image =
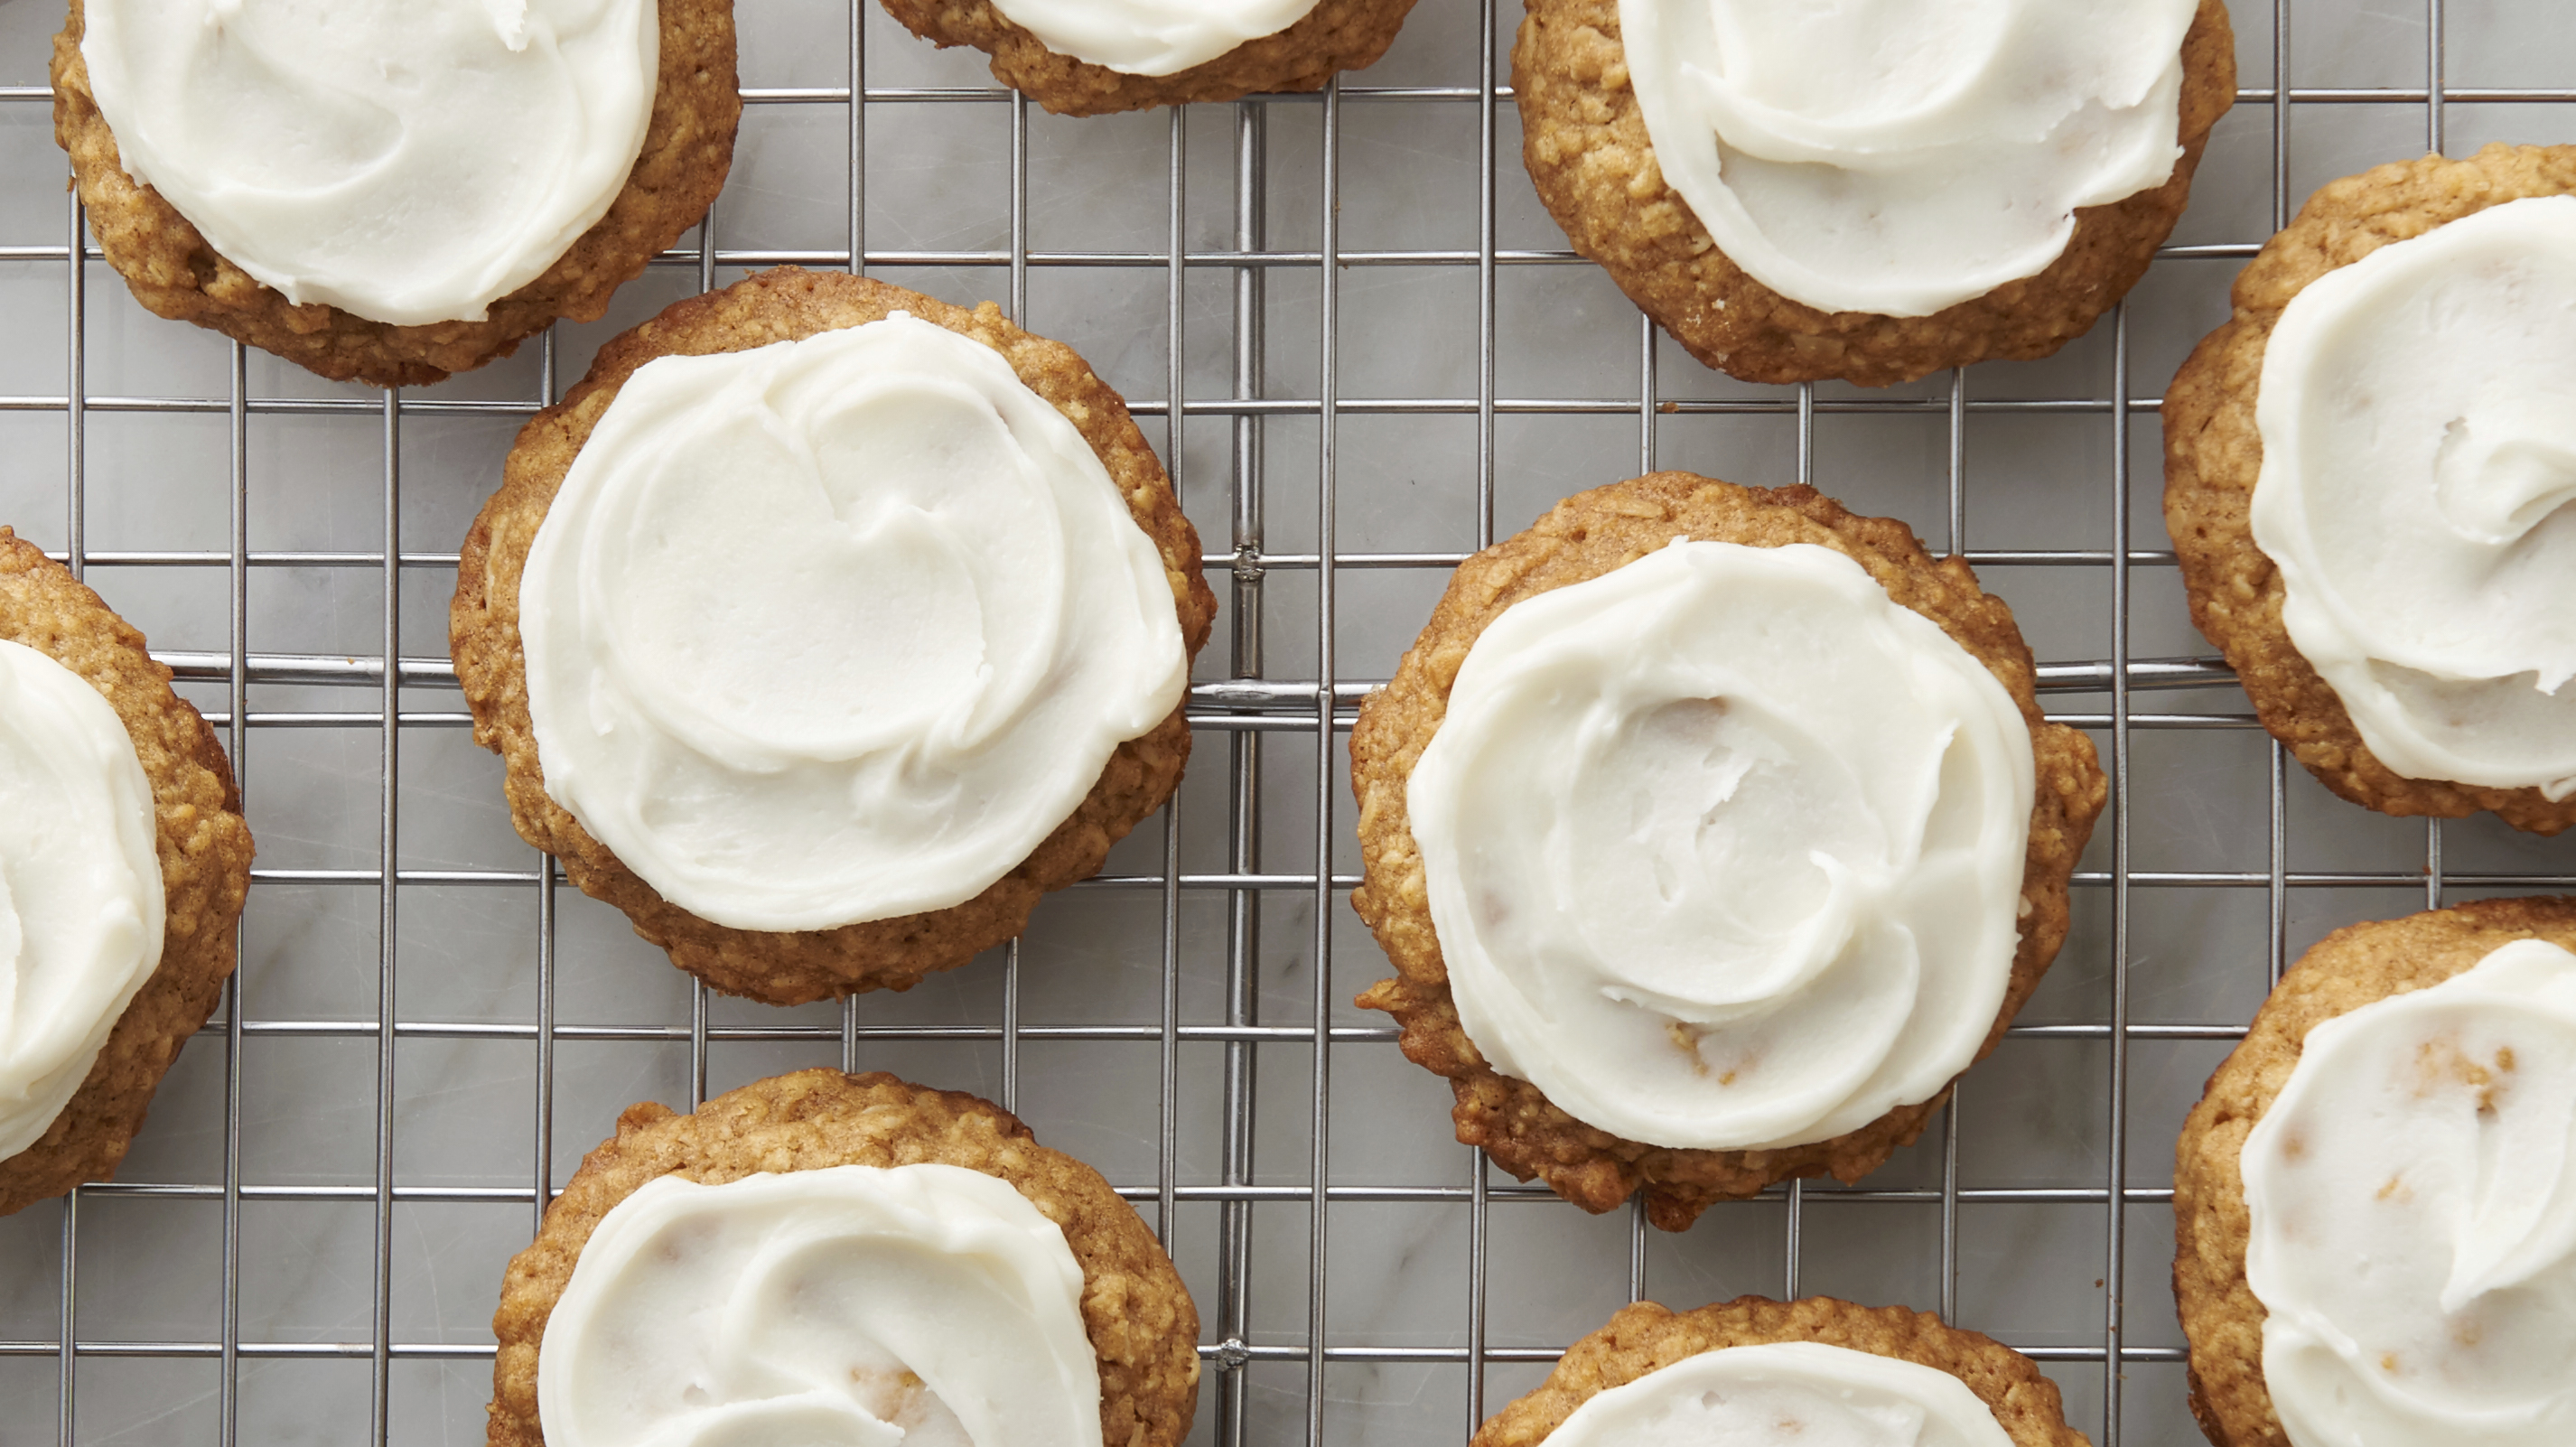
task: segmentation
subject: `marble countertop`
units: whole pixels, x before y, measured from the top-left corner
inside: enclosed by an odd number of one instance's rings
[[[1965,1078],[1955,1116],[1864,1183],[1717,1207],[1681,1236],[1583,1212],[1492,1174],[1449,1133],[1447,1091],[1348,1000],[1386,970],[1337,878],[1358,870],[1343,754],[1317,738],[1318,539],[1331,519],[1334,683],[1384,679],[1463,553],[1522,526],[1563,495],[1662,465],[1768,486],[1800,480],[1976,555],[2046,664],[2108,663],[2123,597],[2130,659],[2201,659],[2162,529],[2156,398],[2275,219],[2273,13],[2239,0],[2243,100],[2219,127],[2174,244],[2113,318],[2048,362],[1985,365],[1951,377],[1876,392],[1821,384],[1803,447],[1797,390],[1733,383],[1654,336],[1596,268],[1571,260],[1520,171],[1512,106],[1479,104],[1480,62],[1507,84],[1511,7],[1424,0],[1392,53],[1342,94],[1071,122],[993,94],[977,55],[933,52],[865,4],[864,207],[853,207],[850,6],[765,0],[741,7],[742,79],[754,92],[715,227],[717,284],[774,261],[844,265],[859,223],[873,274],[965,304],[992,297],[1086,354],[1167,453],[1172,337],[1187,398],[1178,479],[1226,609],[1198,676],[1282,681],[1257,697],[1209,687],[1178,808],[1122,844],[1103,878],[1050,899],[1016,950],[851,1007],[856,1064],[1008,1100],[1048,1143],[1090,1160],[1168,1229],[1210,1344],[1195,1443],[1308,1441],[1310,1309],[1323,1285],[1321,1441],[1451,1445],[1637,1290],[1674,1306],[1790,1289],[1926,1307],[2048,1358],[2075,1422],[2102,1444],[2109,1283],[2122,1289],[2122,1442],[2192,1444],[2169,1285],[2171,1142],[2183,1113],[2264,992],[2277,920],[2289,957],[2338,924],[2423,908],[2429,847],[2451,899],[2497,890],[2478,876],[2568,874],[2576,844],[2521,837],[2486,817],[2429,829],[2345,806],[2277,759],[2232,683],[2133,693],[2121,814],[2097,831],[2071,940],[2013,1038]],[[235,486],[246,526],[248,652],[263,656],[241,765],[262,874],[245,915],[237,1045],[219,1022],[186,1048],[116,1184],[0,1222],[0,1444],[55,1441],[61,1382],[74,1381],[81,1443],[307,1442],[432,1443],[480,1441],[499,1273],[529,1235],[540,1185],[561,1183],[624,1107],[842,1059],[842,1011],[704,999],[613,911],[543,877],[441,672],[454,553],[521,421],[608,337],[701,286],[698,242],[620,293],[608,317],[447,384],[387,398],[247,353],[238,433],[231,345],[140,311],[103,261],[67,274],[74,217],[42,87],[57,5],[5,0],[0,13],[0,521],[59,551],[78,510],[90,581],[164,652],[228,653]],[[2427,147],[2425,3],[2295,0],[2291,119],[2285,196]],[[2576,104],[2479,95],[2576,85],[2576,37],[2555,0],[2434,0],[2445,16],[2443,148],[2576,139]],[[1323,232],[1338,200],[1334,448],[1318,452]],[[1492,165],[1491,452],[1480,438],[1482,187]],[[1327,1251],[1310,1261],[1314,1126],[1329,1126]],[[407,668],[390,752],[379,660],[390,623]],[[2113,755],[2107,693],[2050,694]],[[2125,1092],[2123,1245],[2113,1250],[2113,1090]],[[2123,973],[2129,1047],[2116,1063],[2108,1034]],[[1177,215],[1191,259],[1177,282],[1165,258]],[[1166,1002],[1177,1026],[1164,1154]],[[228,708],[221,684],[187,684],[201,708]],[[1318,1003],[1335,1031],[1316,1083]],[[72,1297],[77,1362],[57,1352]],[[379,889],[389,822],[398,886]],[[401,564],[386,586],[389,506]],[[227,1241],[227,1161],[241,1197]]]

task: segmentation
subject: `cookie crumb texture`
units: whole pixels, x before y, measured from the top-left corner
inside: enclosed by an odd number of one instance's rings
[[[144,1120],[152,1095],[185,1043],[210,1017],[236,964],[235,923],[246,899],[253,847],[228,759],[210,726],[169,688],[170,670],[150,659],[143,636],[109,609],[98,595],[6,526],[0,526],[0,636],[50,656],[99,690],[124,724],[152,790],[157,827],[156,852],[165,887],[166,924],[160,964],[125,1009],[79,1090],[37,1143],[0,1162],[0,1216],[90,1181],[111,1179]]]
[[[2164,402],[2167,525],[2178,555],[2194,623],[2234,668],[2263,725],[2325,786],[2351,803],[2396,816],[2462,817],[2486,809],[2518,829],[2550,836],[2576,823],[2576,796],[2553,804],[2536,787],[2502,788],[2412,778],[2395,772],[2369,751],[2339,696],[2298,651],[2281,620],[2284,585],[2277,567],[2254,543],[2249,508],[2263,459],[2255,410],[2267,341],[2290,301],[2308,284],[2391,243],[2424,235],[2443,224],[2513,200],[2576,193],[2576,146],[2511,146],[2494,142],[2464,161],[2435,156],[2388,164],[2328,183],[2312,195],[2291,224],[2268,241],[2233,283],[2231,319],[2202,340],[2176,375]]]
[[[1936,1316],[1899,1307],[1869,1308],[1831,1298],[1814,1297],[1784,1302],[1751,1296],[1678,1314],[1650,1301],[1627,1306],[1568,1350],[1543,1384],[1486,1420],[1470,1447],[1536,1447],[1587,1399],[1693,1356],[1723,1348],[1789,1342],[1815,1342],[1918,1363],[1956,1376],[1990,1409],[2016,1447],[2082,1447],[2088,1439],[2065,1423],[2059,1390],[2030,1359],[1979,1333],[1946,1327]]]
[[[946,909],[816,931],[767,933],[719,926],[665,900],[546,794],[529,709],[518,599],[529,547],[574,458],[628,376],[654,357],[739,351],[876,321],[899,309],[994,348],[1026,384],[1072,422],[1105,465],[1134,519],[1161,554],[1186,649],[1194,657],[1207,638],[1217,605],[1200,568],[1200,543],[1124,402],[1069,347],[1018,330],[989,301],[973,312],[870,279],[782,267],[674,306],[602,347],[584,381],[524,427],[505,464],[503,486],[487,503],[464,542],[450,621],[451,646],[479,743],[503,756],[512,819],[522,839],[561,860],[576,886],[625,912],[640,936],[668,950],[674,963],[720,990],[784,1006],[881,988],[906,989],[926,973],[952,968],[1020,933],[1042,895],[1095,873],[1113,845],[1162,804],[1177,784],[1191,747],[1185,701],[1148,733],[1119,746],[1080,805],[1031,855],[976,897]]]
[[[1513,83],[1523,121],[1523,157],[1539,196],[1578,252],[1602,266],[1625,294],[1701,363],[1753,382],[1782,383],[1834,378],[1875,387],[1982,360],[2044,358],[2086,331],[2139,280],[2184,209],[2191,179],[2212,127],[2234,100],[2234,38],[2222,0],[2204,0],[2183,42],[2185,73],[2180,111],[2181,156],[2166,184],[2105,206],[2082,208],[2065,251],[2047,269],[1926,317],[1901,318],[1866,312],[1829,313],[1789,300],[1750,276],[1718,250],[1685,201],[1663,178],[1628,74],[1615,0],[1529,0],[1513,53]]]
[[[1081,1313],[1098,1362],[1104,1442],[1114,1447],[1172,1447],[1188,1433],[1196,1402],[1198,1317],[1179,1275],[1136,1211],[1088,1165],[1038,1144],[1018,1119],[973,1095],[924,1089],[881,1072],[857,1076],[817,1068],[759,1081],[710,1100],[689,1116],[646,1102],[621,1114],[614,1136],[591,1152],[547,1212],[536,1240],[510,1261],[493,1325],[498,1345],[488,1435],[491,1447],[544,1447],[536,1394],[539,1351],[547,1319],[568,1284],[582,1247],[609,1210],[649,1180],[673,1174],[710,1186],[756,1174],[849,1165],[947,1164],[1005,1180],[1061,1229],[1084,1276]]]
[[[512,353],[520,342],[561,318],[587,322],[603,315],[613,293],[700,219],[725,184],[740,115],[732,0],[659,0],[659,73],[647,137],[626,183],[606,214],[541,276],[489,305],[486,320],[403,326],[368,320],[323,303],[294,304],[217,253],[175,208],[126,173],[110,128],[98,110],[80,48],[84,22],[82,0],[71,0],[66,28],[55,37],[51,70],[56,141],[69,153],[92,233],[139,303],[161,317],[195,323],[285,358],[326,378],[386,387],[434,383]]]
[[[2177,1145],[2174,1204],[2177,1245],[2173,1289],[2189,1345],[2190,1409],[2216,1447],[2290,1447],[2262,1376],[2262,1327],[2268,1313],[2245,1280],[2245,1255],[2252,1228],[2239,1164],[2247,1136],[2288,1081],[2299,1061],[2304,1040],[2314,1026],[2384,998],[2430,987],[2472,969],[2492,951],[2517,940],[2538,939],[2576,951],[2576,898],[2521,898],[2479,901],[2393,920],[2361,923],[2336,931],[2308,950],[2275,988],[2188,1116]]]
[[[988,0],[882,0],[888,13],[918,36],[943,48],[965,45],[987,53],[993,77],[1059,115],[1090,116],[1195,102],[1229,101],[1256,92],[1308,92],[1321,89],[1338,71],[1364,68],[1376,62],[1393,42],[1415,0],[1321,0],[1307,15],[1283,31],[1249,41],[1204,64],[1162,77],[1131,75],[1057,53],[1024,28],[1005,18]]]
[[[1899,521],[1858,516],[1810,488],[1750,489],[1686,473],[1664,472],[1571,496],[1526,531],[1464,562],[1389,686],[1366,699],[1350,744],[1365,876],[1351,899],[1398,973],[1363,992],[1357,1003],[1395,1015],[1406,1057],[1452,1082],[1456,1135],[1521,1180],[1540,1177],[1559,1195],[1592,1212],[1608,1211],[1642,1188],[1650,1219],[1663,1230],[1684,1230],[1714,1201],[1749,1196],[1780,1180],[1826,1174],[1855,1181],[1917,1137],[1950,1092],[1893,1110],[1861,1129],[1820,1142],[1770,1150],[1724,1151],[1662,1147],[1628,1140],[1575,1120],[1534,1086],[1491,1069],[1461,1028],[1429,910],[1422,862],[1410,829],[1406,799],[1411,771],[1441,722],[1459,668],[1481,631],[1515,601],[1607,573],[1681,536],[1767,547],[1807,542],[1833,549],[1860,564],[1900,604],[1930,619],[1992,672],[2020,707],[2034,744],[2036,793],[2028,840],[2020,942],[2005,999],[1978,1057],[1990,1053],[2066,938],[2070,876],[2107,794],[2090,739],[2073,728],[2046,723],[2036,702],[2033,659],[2004,602],[1984,593],[1961,558],[1934,559]]]

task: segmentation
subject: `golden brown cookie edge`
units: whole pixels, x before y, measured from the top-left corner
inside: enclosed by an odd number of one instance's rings
[[[2347,925],[2313,946],[2289,969],[2254,1017],[2245,1037],[2215,1071],[2177,1138],[2173,1204],[2177,1245],[2173,1279],[2177,1307],[2188,1340],[2191,1410],[2216,1447],[2289,1447],[2262,1377],[2261,1330],[2267,1313],[2246,1282],[2244,1264],[2251,1226],[2239,1163],[2245,1139],[2295,1070],[2305,1036],[2317,1024],[2383,998],[2429,987],[2470,969],[2491,950],[2519,939],[2540,939],[2576,950],[2576,898],[2530,897],[2476,901],[2396,919]]]
[[[657,89],[645,143],[626,183],[602,218],[541,276],[490,304],[486,319],[403,326],[371,321],[320,302],[297,306],[220,255],[173,206],[126,174],[111,128],[98,110],[80,49],[84,0],[70,0],[66,28],[53,41],[54,136],[69,156],[92,233],[141,306],[164,318],[192,322],[284,358],[327,378],[387,387],[429,384],[511,354],[520,342],[560,318],[589,322],[603,314],[613,293],[699,220],[723,188],[740,115],[731,0],[658,0],[660,55]]]
[[[246,898],[253,847],[228,759],[210,726],[169,688],[170,671],[150,658],[143,636],[113,612],[96,593],[6,526],[0,526],[0,636],[51,656],[98,689],[124,723],[154,794],[157,854],[163,876],[166,924],[160,964],[125,1009],[81,1086],[40,1139],[0,1163],[0,1216],[94,1180],[111,1179],[144,1119],[159,1083],[185,1043],[210,1017],[236,964],[236,924]]]
[[[2410,778],[2372,755],[2336,692],[2299,653],[2281,621],[2283,581],[2252,538],[2249,506],[2262,461],[2255,412],[2263,356],[2273,327],[2293,297],[2316,278],[2389,244],[2502,202],[2529,196],[2576,193],[2576,146],[2514,147],[2495,142],[2465,161],[2436,157],[2387,164],[2322,186],[2240,274],[2232,289],[2232,318],[2204,338],[2177,373],[2164,402],[2165,516],[2182,570],[2193,622],[2233,666],[2263,725],[2325,786],[2351,803],[2396,816],[2460,817],[2485,809],[2529,833],[2556,834],[2576,821],[2576,798],[2552,803],[2536,788],[2500,788]]]
[[[524,427],[505,464],[503,485],[482,509],[463,546],[450,621],[451,647],[481,745],[503,755],[514,826],[531,845],[560,857],[577,886],[627,913],[638,934],[668,950],[676,964],[720,990],[782,1005],[880,988],[905,989],[925,974],[954,967],[1020,932],[1042,895],[1096,872],[1112,845],[1158,808],[1176,786],[1191,747],[1184,703],[1152,731],[1117,748],[1081,805],[1030,856],[979,896],[947,909],[818,931],[764,933],[718,926],[665,900],[546,794],[529,714],[517,608],[519,579],[539,525],[574,456],[629,374],[657,356],[740,350],[876,320],[897,308],[996,348],[1023,380],[1071,421],[1102,458],[1135,519],[1161,553],[1186,647],[1194,658],[1212,624],[1216,602],[1201,573],[1198,539],[1123,400],[1067,346],[1018,330],[989,302],[972,312],[871,279],[781,267],[677,304],[603,346],[585,379]]]
[[[1193,1418],[1199,1370],[1195,1305],[1164,1250],[1136,1212],[1091,1166],[1037,1143],[1027,1127],[1001,1108],[972,1095],[915,1086],[883,1072],[849,1076],[831,1069],[810,1069],[757,1081],[707,1101],[693,1114],[681,1115],[647,1101],[620,1115],[615,1134],[590,1153],[544,1216],[537,1238],[509,1262],[493,1324],[497,1347],[488,1437],[491,1447],[544,1447],[535,1388],[543,1330],[592,1232],[611,1209],[647,1181],[672,1173],[708,1185],[756,1174],[855,1164],[886,1167],[941,1162],[1006,1180],[1061,1229],[1085,1275],[1081,1310],[1100,1370],[1104,1440],[1119,1447],[1170,1447],[1185,1436]]]
[[[1744,272],[1717,249],[1684,200],[1663,178],[1629,81],[1619,37],[1618,0],[1530,0],[1513,51],[1513,90],[1523,118],[1523,158],[1539,196],[1577,251],[1601,266],[1630,299],[1701,363],[1751,382],[1782,383],[1834,378],[1876,387],[1983,360],[2043,358],[2085,332],[2140,279],[2185,207],[2191,179],[2212,127],[2235,99],[2233,32],[2222,0],[2203,0],[2183,43],[2186,72],[2178,128],[2183,151],[2167,183],[2108,205],[2081,209],[2065,251],[2045,270],[1925,317],[1903,318],[1863,312],[1829,313],[1788,300]]]
[[[1979,1333],[1945,1326],[1936,1316],[1899,1307],[1871,1308],[1832,1298],[1812,1297],[1784,1302],[1751,1296],[1677,1313],[1648,1300],[1624,1308],[1569,1349],[1542,1385],[1509,1404],[1482,1424],[1469,1447],[1536,1447],[1589,1398],[1696,1355],[1729,1347],[1811,1341],[1913,1362],[1956,1376],[1992,1411],[2015,1447],[2081,1447],[2088,1440],[2065,1422],[2059,1390],[2029,1358]]]
[[[1714,1201],[1744,1197],[1783,1179],[1824,1174],[1855,1181],[1919,1134],[1949,1089],[1826,1142],[1762,1151],[1691,1151],[1630,1141],[1573,1119],[1531,1084],[1494,1072],[1462,1031],[1448,986],[1404,800],[1411,769],[1437,727],[1458,668],[1482,629],[1519,599],[1601,575],[1682,535],[1766,546],[1811,541],[1860,562],[1897,602],[1934,621],[1993,673],[2019,705],[2033,737],[2036,787],[2022,896],[2029,905],[2005,998],[1978,1058],[1991,1053],[2064,941],[2069,925],[2068,882],[2108,791],[2088,737],[2046,721],[2036,702],[2036,668],[2005,603],[1983,592],[1962,559],[1934,560],[1901,522],[1856,515],[1810,488],[1758,490],[1678,472],[1663,472],[1574,495],[1519,534],[1464,562],[1390,684],[1364,701],[1350,744],[1365,877],[1351,899],[1398,973],[1359,996],[1359,1004],[1395,1015],[1406,1057],[1451,1081],[1458,1137],[1522,1180],[1538,1176],[1560,1195],[1593,1212],[1609,1210],[1642,1188],[1657,1226],[1682,1230]]]
[[[1161,78],[1126,74],[1052,51],[1032,33],[1003,16],[989,0],[882,0],[887,13],[918,36],[943,48],[964,45],[986,52],[994,79],[1029,96],[1054,114],[1090,116],[1196,102],[1222,102],[1261,92],[1301,92],[1321,89],[1339,71],[1372,66],[1394,41],[1415,0],[1323,0],[1288,29],[1249,41],[1201,65]]]

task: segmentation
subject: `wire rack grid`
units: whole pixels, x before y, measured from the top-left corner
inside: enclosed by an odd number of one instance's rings
[[[718,212],[593,327],[561,326],[524,356],[426,392],[338,388],[133,308],[63,198],[41,76],[51,12],[1,8],[0,312],[26,340],[0,368],[0,511],[137,619],[230,745],[263,847],[233,990],[174,1072],[122,1177],[0,1223],[0,1443],[478,1440],[499,1266],[626,1100],[684,1105],[777,1069],[830,1061],[988,1093],[1105,1170],[1170,1244],[1201,1306],[1206,1374],[1194,1443],[1456,1442],[1620,1302],[1817,1291],[1933,1309],[2039,1357],[2097,1443],[2190,1442],[2164,1259],[2170,1129],[2292,951],[2337,924],[2464,896],[2576,885],[2567,853],[2475,819],[2446,826],[2360,817],[2289,768],[2185,622],[2156,511],[2156,395],[2189,341],[2224,315],[2226,279],[2315,183],[2374,162],[2491,139],[2576,140],[2576,46],[2550,0],[2238,5],[2243,88],[2200,176],[2193,215],[2134,297],[2062,357],[1881,391],[1738,386],[1688,363],[1561,244],[1520,177],[1507,71],[1512,12],[1492,0],[1425,0],[1389,60],[1322,93],[1092,122],[1056,121],[859,7],[800,0],[744,7],[745,144]],[[1384,965],[1345,907],[1354,872],[1341,737],[1457,561],[1565,494],[1664,463],[1763,484],[1807,480],[1967,556],[2024,617],[2057,717],[2093,731],[2116,791],[2078,882],[2078,928],[2044,993],[1924,1141],[1858,1187],[1793,1183],[1666,1238],[1631,1210],[1597,1220],[1496,1174],[1447,1135],[1444,1090],[1396,1057],[1392,1030],[1345,1002]],[[777,263],[866,270],[964,302],[992,295],[1035,329],[1076,341],[1147,422],[1202,533],[1225,611],[1189,705],[1199,752],[1182,797],[1004,951],[911,993],[780,1012],[708,997],[507,835],[495,765],[469,745],[439,622],[460,536],[512,433],[607,336],[675,297]]]

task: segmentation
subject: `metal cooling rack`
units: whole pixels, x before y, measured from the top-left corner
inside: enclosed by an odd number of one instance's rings
[[[2466,895],[2576,887],[2568,852],[2493,825],[2390,822],[2328,800],[2266,738],[2185,622],[2157,513],[2156,396],[2244,258],[2323,179],[2450,142],[2576,139],[2576,39],[2552,0],[2237,3],[2243,82],[2179,236],[2132,299],[2062,357],[1881,391],[1740,387],[1681,358],[1567,251],[1527,193],[1507,83],[1511,13],[1491,0],[1425,0],[1390,60],[1328,92],[1109,121],[1057,122],[989,85],[972,55],[933,56],[866,5],[744,5],[745,143],[717,216],[591,327],[561,327],[522,357],[423,393],[339,388],[134,308],[61,195],[41,76],[54,11],[26,0],[0,14],[1,97],[0,312],[25,344],[0,369],[0,517],[46,544],[147,630],[230,745],[262,844],[239,981],[172,1075],[122,1179],[0,1221],[0,1442],[479,1441],[499,1266],[621,1104],[647,1095],[681,1107],[760,1074],[827,1061],[988,1093],[1105,1170],[1174,1247],[1204,1318],[1198,1443],[1457,1442],[1621,1301],[1817,1291],[1934,1309],[2039,1357],[2097,1443],[2190,1443],[2165,1263],[2171,1128],[2287,956],[2331,926]],[[1354,867],[1341,735],[1458,560],[1563,495],[1661,462],[1759,483],[1809,481],[1967,555],[2022,614],[2060,718],[2093,731],[2116,790],[2078,883],[2077,930],[2041,997],[1924,1141],[1860,1187],[1797,1183],[1665,1238],[1633,1211],[1597,1220],[1487,1170],[1447,1136],[1445,1090],[1397,1058],[1391,1029],[1345,1002],[1384,966],[1346,908]],[[1191,695],[1198,754],[1180,800],[1003,952],[905,995],[786,1012],[709,999],[509,837],[494,764],[471,747],[442,641],[453,551],[510,435],[607,336],[675,297],[775,263],[844,268],[864,269],[966,302],[987,296],[1091,355],[1171,461],[1227,612]],[[1428,331],[1405,320],[1427,292],[1446,298]]]

